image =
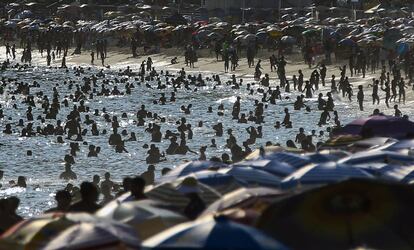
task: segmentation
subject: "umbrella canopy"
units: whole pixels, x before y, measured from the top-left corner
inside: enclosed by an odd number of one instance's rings
[[[93,249],[97,250],[102,249],[120,249],[121,247],[124,249],[138,249],[141,245],[141,241],[137,238],[135,230],[129,226],[116,222],[100,221],[95,223],[87,222],[82,222],[70,227],[61,233],[50,242],[43,250],[75,250]]]
[[[338,134],[360,135],[364,137],[371,137],[375,136],[390,137],[398,139],[400,138],[404,138],[408,135],[414,134],[414,123],[405,118],[390,116],[386,116],[381,115],[377,116],[369,116],[371,117],[356,120],[346,125]]]
[[[267,249],[272,250],[287,249],[285,246],[271,239],[256,229],[233,222],[223,216],[218,217],[208,217],[192,222],[181,224],[165,231],[143,242],[144,248],[153,249],[207,249],[211,250],[216,249],[230,249],[234,250],[249,249],[262,250]]]
[[[143,200],[141,201],[132,201],[119,204],[115,209],[110,209],[113,211],[109,211],[105,207],[96,212],[97,217],[110,219],[125,223],[136,229],[140,239],[144,240],[166,229],[183,222],[188,221],[185,217],[175,212],[157,206],[163,206],[150,200]]]
[[[401,166],[389,165],[380,169],[381,174],[381,178],[386,179],[384,180],[398,181],[404,183],[411,183],[414,179],[414,166]]]
[[[284,36],[281,38],[281,42],[285,43],[286,44],[295,44],[297,40],[295,40],[297,39],[291,36]]]
[[[346,47],[356,47],[357,45],[357,43],[351,39],[347,38],[344,38],[346,39],[341,39],[343,40],[339,41],[338,45]]]
[[[266,171],[274,175],[281,177],[285,177],[290,174],[297,170],[296,169],[290,165],[286,163],[277,161],[278,160],[270,160],[265,159],[261,160],[256,160],[246,161],[240,162],[232,166],[239,167],[250,167]]]
[[[306,165],[310,163],[312,163],[310,159],[304,156],[303,156],[296,154],[285,152],[281,152],[277,153],[274,153],[266,154],[258,159],[266,159],[283,163],[287,163],[288,164],[296,169],[297,169]]]
[[[227,167],[227,165],[223,163],[219,162],[207,161],[191,161],[184,164],[180,165],[176,167],[167,174],[159,179],[159,183],[168,182],[170,182],[176,180],[177,178],[189,175],[189,174],[204,170],[212,169],[216,169],[220,168]]]
[[[395,143],[397,140],[392,138],[386,137],[371,137],[373,138],[364,139],[360,140],[349,145],[348,150],[353,151],[351,152],[365,151],[363,150],[378,148],[386,145]]]
[[[414,161],[414,157],[409,156],[394,152],[386,151],[365,151],[363,152],[359,152],[354,154],[339,161],[341,163],[356,165],[354,164],[378,163],[383,163],[403,165],[411,165]]]
[[[246,209],[250,208],[255,207],[259,204],[268,203],[281,196],[287,194],[287,193],[278,189],[269,188],[261,187],[256,188],[241,188],[225,195],[215,202],[208,207],[203,213],[205,215],[221,211],[232,208],[241,208]]]
[[[407,152],[407,153],[413,149],[414,149],[414,140],[402,140],[392,144],[385,148],[386,151],[403,152]]]
[[[298,170],[286,178],[282,181],[281,186],[287,188],[297,187],[303,185],[319,185],[333,183],[342,181],[347,179],[354,178],[373,178],[373,176],[366,172],[362,169],[351,166],[344,164],[338,164],[334,162],[330,162],[317,165],[312,165],[304,167]]]
[[[280,182],[282,177],[278,177],[265,171],[255,168],[244,166],[233,166],[231,167],[226,169],[218,170],[222,173],[225,173],[234,176],[235,178],[254,186],[258,185],[261,186],[279,187]]]
[[[257,149],[255,150],[247,156],[244,158],[247,160],[253,160],[258,159],[260,158],[262,153],[264,152],[264,155],[266,155],[277,152],[295,152],[300,153],[298,152],[303,152],[302,150],[293,148],[286,148],[279,146],[266,146],[261,149]]]
[[[237,179],[232,175],[215,171],[208,170],[204,170],[188,175],[193,177],[201,183],[210,187],[217,191],[221,194],[225,194],[229,192],[233,191],[243,186],[247,185],[247,183]],[[187,176],[184,176],[174,181],[174,183],[183,181]]]
[[[176,183],[165,183],[156,186],[152,188],[145,193],[147,197],[154,200],[162,202],[175,207],[182,210],[186,207],[190,200],[185,194],[179,191],[180,185]],[[208,205],[219,199],[221,196],[218,192],[207,186],[201,183],[197,183],[197,187],[199,190],[199,194],[202,200]]]
[[[370,249],[411,249],[414,244],[414,217],[412,212],[414,208],[414,191],[411,186],[387,183],[371,180],[349,180],[343,182],[314,189],[280,200],[269,206],[258,221],[258,228],[276,239],[280,240],[294,249],[337,249],[342,250],[355,248],[361,246]]]
[[[61,232],[73,225],[80,222],[95,222],[99,219],[91,215],[85,213],[67,214],[58,213],[56,214],[47,214],[31,218],[18,223],[3,234],[0,240],[0,249],[39,249],[45,246],[47,243]]]

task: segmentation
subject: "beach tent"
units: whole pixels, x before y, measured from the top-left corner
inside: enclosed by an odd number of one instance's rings
[[[414,208],[414,190],[411,186],[366,179],[362,180],[354,179],[305,191],[276,201],[263,212],[257,224],[258,228],[267,234],[295,249],[315,249],[324,250],[337,249],[344,250],[362,246],[367,249],[411,249],[414,244],[414,217],[412,212]]]
[[[167,230],[143,242],[143,249],[161,249],[165,250],[170,249],[196,249],[201,250],[206,249],[220,249],[245,250],[249,249],[262,250],[279,250],[288,248],[265,235],[257,229],[237,223],[231,221],[223,216],[212,217],[210,216],[195,221],[181,224]]]

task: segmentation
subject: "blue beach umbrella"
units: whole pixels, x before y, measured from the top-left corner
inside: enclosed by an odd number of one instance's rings
[[[276,160],[271,160],[264,159],[260,160],[256,160],[246,161],[240,162],[232,166],[239,167],[251,167],[259,170],[263,170],[277,176],[281,177],[285,177],[290,174],[297,170],[296,169],[290,165],[284,162],[280,162]]]
[[[199,250],[206,249],[213,250],[217,249],[246,250],[279,250],[288,248],[265,235],[257,229],[237,223],[231,221],[225,217],[221,216],[215,217],[208,216],[193,222],[185,223],[178,225],[150,238],[142,243],[144,249],[162,250],[173,249],[195,249]]]
[[[310,165],[298,170],[289,176],[284,179],[280,185],[284,188],[290,188],[297,187],[303,185],[320,185],[334,183],[346,180],[352,178],[374,178],[372,175],[366,172],[362,169],[351,166],[344,164],[338,164],[334,162],[330,162],[317,165]]]
[[[396,152],[386,151],[362,151],[364,152],[359,152],[352,155],[339,161],[341,163],[349,164],[353,165],[357,164],[376,163],[384,163],[404,165],[410,165],[414,163],[414,158],[410,156],[404,155]]]
[[[247,182],[242,181],[229,174],[208,170],[205,170],[197,172],[187,175],[191,176],[198,180],[199,182],[212,188],[217,191],[221,194],[225,194],[232,191],[244,186],[247,186]],[[184,176],[175,181],[182,181],[182,180],[188,176]]]
[[[414,149],[414,140],[402,140],[397,142],[393,144],[392,144],[385,148],[386,151],[390,151],[403,153],[408,152],[413,149]]]
[[[381,174],[382,172],[381,178],[388,180],[400,182],[405,183],[411,183],[414,179],[414,166],[394,166],[390,165],[381,169]]]
[[[167,174],[159,179],[158,183],[161,183],[173,181],[178,178],[181,177],[189,175],[189,174],[204,170],[215,169],[226,167],[228,165],[220,162],[206,161],[191,161],[189,162],[188,162],[178,166],[171,171]]]
[[[310,159],[304,156],[303,156],[296,154],[285,152],[279,152],[277,153],[273,153],[266,155],[262,156],[261,159],[266,159],[274,161],[278,161],[282,163],[286,163],[297,169],[309,164],[310,163],[312,163]]]
[[[262,186],[279,187],[280,182],[282,178],[269,173],[265,171],[250,167],[242,166],[232,166],[232,167],[225,169],[219,170],[219,172],[228,174],[234,176],[235,178],[248,183],[251,187],[251,185],[256,186]]]

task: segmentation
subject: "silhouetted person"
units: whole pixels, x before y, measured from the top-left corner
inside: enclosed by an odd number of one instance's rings
[[[93,213],[97,211],[97,210],[101,208],[101,206],[96,203],[98,199],[99,195],[97,188],[91,183],[89,182],[83,182],[80,187],[81,201],[77,202],[70,206],[69,211],[72,212],[82,212]]]

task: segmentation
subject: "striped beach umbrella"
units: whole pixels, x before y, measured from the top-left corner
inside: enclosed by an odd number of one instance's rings
[[[395,181],[405,183],[411,183],[414,179],[414,166],[405,166],[387,165],[380,170],[381,172],[381,178],[385,179],[386,180]]]
[[[317,165],[310,165],[300,169],[295,172],[284,179],[280,185],[284,188],[289,188],[298,187],[304,185],[320,185],[338,182],[348,179],[353,178],[373,178],[373,176],[362,169],[354,167],[349,165],[343,164],[338,164],[334,162],[330,162]]]
[[[255,150],[247,156],[246,155],[245,160],[253,160],[261,158],[263,155],[261,154],[264,154],[264,156],[274,153],[281,152],[302,153],[304,151],[303,150],[295,148],[286,147],[276,146],[266,146],[261,149],[257,149]]]
[[[290,174],[297,170],[296,169],[290,165],[284,162],[280,162],[276,160],[260,159],[262,160],[255,160],[239,162],[239,163],[233,165],[233,167],[250,167],[268,172],[279,177],[285,177]]]
[[[135,229],[141,240],[146,239],[166,229],[183,222],[188,221],[185,217],[173,211],[163,208],[161,204],[148,199],[149,200],[133,201],[125,202],[120,204],[114,209],[109,210],[104,207],[96,212],[96,216],[99,218],[104,218],[118,221],[130,225]]]
[[[389,151],[397,152],[407,154],[414,149],[414,140],[401,140],[385,148],[384,150]]]
[[[195,221],[181,224],[165,231],[143,242],[143,249],[159,249],[196,249],[200,250],[205,249],[213,250],[216,249],[249,250],[253,249],[258,250],[275,250],[286,249],[288,248],[265,235],[257,229],[231,221],[224,216],[214,217],[209,216]]]
[[[187,175],[197,179],[201,183],[210,187],[217,191],[221,194],[225,194],[238,189],[239,188],[247,185],[247,183],[237,179],[233,176],[229,174],[219,172],[210,170],[205,170],[197,172]],[[183,181],[187,176],[184,176],[172,182],[175,183]]]
[[[381,163],[395,164],[404,165],[410,165],[414,163],[414,157],[405,155],[400,153],[388,151],[365,151],[363,152],[359,152],[354,154],[339,161],[341,163],[350,164],[354,165],[355,164],[376,163],[374,162]]]
[[[164,183],[156,186],[148,190],[145,194],[148,198],[168,204],[177,208],[177,209],[182,210],[186,207],[189,202],[189,198],[182,193],[178,190],[180,186],[175,183]],[[202,200],[208,205],[212,203],[221,197],[219,193],[213,189],[201,183],[197,183],[197,188],[201,191],[197,194],[199,194]]]
[[[192,173],[198,172],[199,171],[213,169],[217,169],[225,167],[228,165],[220,162],[206,161],[191,161],[186,163],[185,163],[176,167],[167,174],[164,176],[160,177],[158,183],[170,182],[180,177],[186,176]]]
[[[265,159],[286,163],[297,169],[309,164],[313,162],[308,158],[306,156],[302,156],[297,154],[285,152],[278,152],[280,153],[275,153],[263,156],[262,159]]]
[[[233,176],[238,179],[247,183],[251,186],[262,186],[279,187],[280,181],[281,183],[282,178],[265,171],[255,168],[244,166],[233,166],[229,168],[219,170],[219,172],[225,173]]]
[[[45,246],[42,250],[96,250],[119,249],[137,249],[141,246],[141,242],[138,238],[134,229],[127,225],[113,221],[106,221],[102,219],[98,222],[84,222],[78,223],[68,228],[62,232]]]
[[[50,240],[69,227],[77,223],[86,221],[89,222],[96,222],[98,219],[94,216],[84,213],[69,213],[67,214],[59,213],[53,214],[46,214],[27,219],[15,225],[3,234],[0,240],[0,249],[4,250],[9,249],[17,250],[21,249],[23,250],[40,249],[46,245]]]
[[[254,207],[259,203],[269,203],[275,199],[284,195],[288,193],[278,189],[262,187],[255,188],[241,188],[225,195],[215,202],[208,207],[206,209],[203,213],[205,215],[225,210],[232,208],[239,208],[248,209]]]

